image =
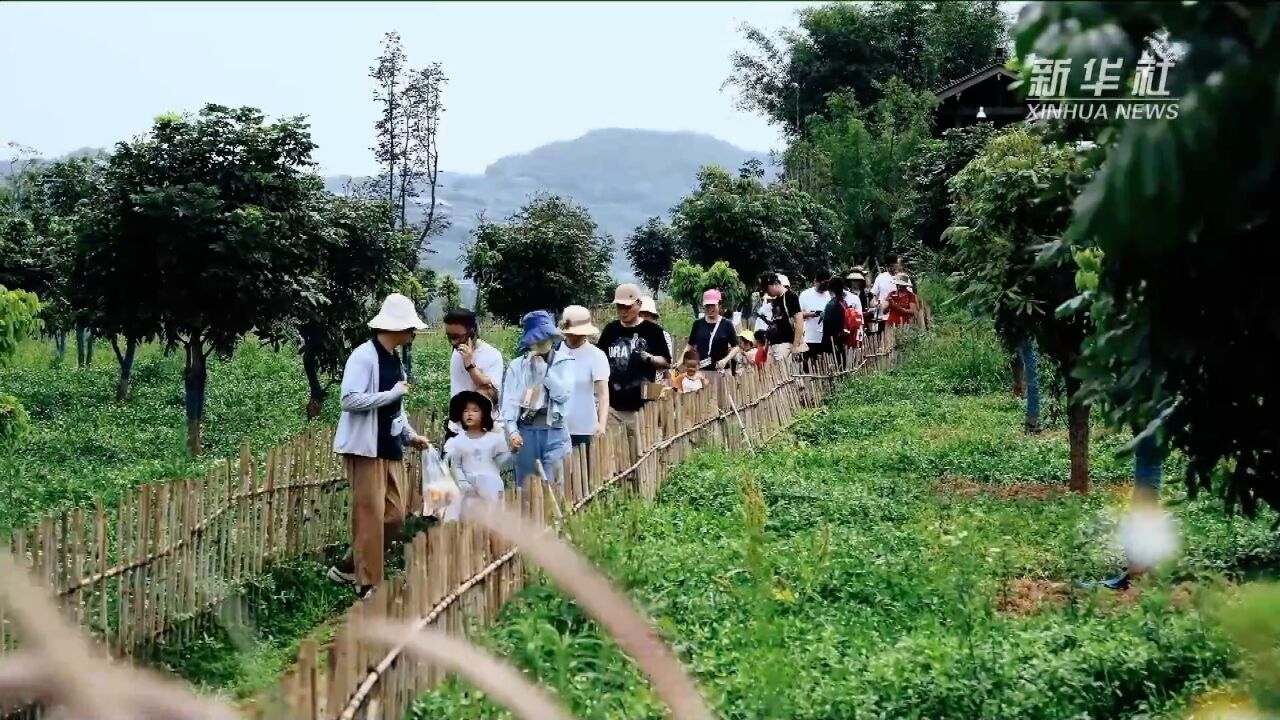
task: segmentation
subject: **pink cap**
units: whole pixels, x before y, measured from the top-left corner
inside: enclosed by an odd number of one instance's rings
[[[722,296],[719,290],[715,289],[709,289],[703,295],[703,305],[714,304],[718,304],[722,301]]]

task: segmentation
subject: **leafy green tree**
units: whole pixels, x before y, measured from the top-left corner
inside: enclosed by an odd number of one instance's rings
[[[905,251],[909,248],[935,252],[943,248],[942,234],[952,223],[948,182],[986,147],[988,142],[999,133],[992,124],[979,124],[966,127],[949,129],[943,133],[941,138],[924,141],[917,153],[907,160],[904,170],[905,190],[903,198],[893,217],[894,235],[900,249]]]
[[[1074,376],[1088,324],[1083,317],[1057,315],[1054,310],[1075,295],[1076,262],[1069,256],[1050,262],[1038,262],[1038,249],[1058,239],[1070,220],[1070,206],[1089,174],[1089,167],[1072,148],[1047,143],[1024,130],[1014,130],[997,137],[952,180],[954,223],[945,234],[950,247],[945,263],[959,292],[957,298],[981,318],[994,314],[997,332],[1010,348],[1032,338],[1043,354],[1054,360],[1063,373],[1068,397],[1068,429],[1071,455],[1070,488],[1079,492],[1088,492],[1089,401],[1079,393],[1080,381]]]
[[[699,173],[699,187],[673,209],[673,226],[680,239],[680,255],[705,268],[723,259],[742,278],[754,279],[767,270],[801,277],[832,267],[839,245],[838,219],[834,212],[789,182],[765,186],[747,167],[736,178],[718,167],[708,167]]]
[[[539,194],[503,223],[496,223],[483,219],[474,230],[464,255],[464,275],[475,283],[485,309],[494,316],[513,322],[529,311],[543,309],[555,312],[569,304],[593,305],[604,298],[611,284],[612,238],[601,233],[586,209],[556,195]]]
[[[1280,342],[1280,287],[1266,275],[1280,263],[1280,214],[1274,198],[1280,197],[1280,138],[1275,131],[1280,105],[1275,83],[1280,74],[1280,8],[1270,4],[1037,3],[1024,8],[1017,33],[1018,52],[1046,58],[1123,57],[1129,83],[1144,82],[1181,100],[1178,116],[1129,122],[1114,137],[1106,164],[1079,197],[1062,252],[1088,259],[1080,297],[1063,308],[1063,314],[1086,308],[1096,328],[1086,345],[1080,370],[1085,399],[1106,401],[1109,419],[1182,451],[1189,460],[1188,488],[1220,489],[1229,503],[1252,513],[1261,501],[1280,509],[1280,453],[1274,428],[1280,427],[1280,375],[1275,371],[1274,350]],[[1138,62],[1152,37],[1163,31],[1186,53],[1175,63]]]
[[[450,274],[445,274],[439,279],[437,290],[437,294],[440,300],[441,306],[446,312],[453,309],[462,307],[461,289],[456,280]]]
[[[10,290],[0,283],[0,365],[6,364],[16,351],[20,340],[38,333],[40,325],[39,317],[40,303],[35,295],[23,290]],[[22,440],[29,428],[29,417],[20,402],[14,396],[0,393],[0,450],[9,451],[16,447]]]
[[[310,270],[311,248],[323,210],[320,178],[307,173],[314,145],[303,117],[267,122],[260,110],[208,104],[196,116],[159,116],[147,135],[117,145],[104,173],[104,191],[94,199],[87,230],[78,238],[76,283],[100,335],[138,337],[155,332],[170,346],[185,349],[184,381],[189,451],[199,454],[207,381],[207,359],[211,353],[230,354],[241,337],[252,331],[267,332],[284,325],[302,297],[319,296]]]
[[[653,216],[644,225],[636,227],[632,234],[626,238],[624,246],[626,254],[637,277],[656,293],[666,288],[677,252],[678,238],[675,232],[659,218]]]
[[[31,165],[14,181],[24,189],[8,207],[0,211],[0,279],[12,287],[36,293],[41,299],[43,327],[54,336],[58,362],[64,358],[68,330],[76,329],[78,365],[84,367],[91,352],[91,337],[87,337],[70,298],[72,253],[77,225],[86,203],[97,191],[103,160],[98,156],[84,156]]]
[[[807,138],[792,140],[784,159],[789,177],[795,179],[801,187],[834,209],[840,217],[842,242],[839,254],[845,257],[885,256],[902,244],[894,240],[892,219],[910,194],[905,169],[922,143],[928,141],[933,101],[931,95],[913,90],[896,76],[888,81],[879,101],[870,109],[862,109],[848,95],[832,97],[830,116],[815,118],[810,122]]]
[[[726,308],[740,307],[750,296],[738,273],[724,261],[718,261],[706,269],[695,263],[682,259],[676,261],[672,269],[669,290],[673,299],[690,307],[696,317],[702,310],[702,294],[709,289],[719,289],[723,296],[721,304]]]
[[[1003,62],[1007,56],[1007,21],[997,2],[899,2],[831,3],[799,11],[799,28],[783,32],[777,39],[755,27],[743,26],[749,49],[733,53],[733,72],[725,84],[737,88],[741,108],[760,113],[781,126],[792,137],[804,136],[810,117],[834,118],[831,97],[848,95],[861,107],[871,107],[883,97],[886,78],[899,77],[914,90],[928,90],[997,62]]]
[[[328,196],[319,204],[324,222],[308,248],[313,254],[310,276],[311,291],[301,296],[294,321],[302,341],[301,351],[310,394],[307,412],[309,417],[319,417],[329,387],[340,370],[351,348],[368,338],[367,320],[374,314],[382,297],[397,290],[416,261],[413,238],[409,234],[390,230],[388,220],[393,208],[386,202]]]

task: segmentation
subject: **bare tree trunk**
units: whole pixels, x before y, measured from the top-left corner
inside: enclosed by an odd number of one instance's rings
[[[120,349],[117,338],[113,337],[111,343],[119,365],[119,376],[117,384],[115,400],[121,403],[127,399],[131,385],[131,378],[137,346],[137,340],[130,338],[126,338],[126,346],[123,353]]]
[[[1068,376],[1066,384],[1068,396],[1068,431],[1070,459],[1070,474],[1068,486],[1071,491],[1087,494],[1090,489],[1089,451],[1090,429],[1090,404],[1079,400],[1080,381]]]

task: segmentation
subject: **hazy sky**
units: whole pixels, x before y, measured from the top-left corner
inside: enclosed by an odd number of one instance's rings
[[[205,102],[259,107],[271,116],[305,114],[310,118],[322,172],[364,174],[372,170],[373,81],[366,76],[386,31],[400,31],[411,66],[439,60],[448,76],[441,141],[441,167],[476,173],[497,158],[553,141],[574,138],[593,128],[622,127],[703,131],[755,151],[777,147],[779,134],[760,117],[735,109],[733,92],[719,90],[730,69],[729,53],[744,45],[737,28],[743,21],[773,29],[794,24],[794,11],[807,3],[762,2],[568,3],[363,3],[327,2],[257,3],[0,3],[0,144],[15,140],[51,157],[83,146],[105,146],[147,130],[156,114],[197,109]]]

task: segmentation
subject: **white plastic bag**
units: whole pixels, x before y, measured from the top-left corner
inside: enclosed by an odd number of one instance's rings
[[[435,517],[446,522],[455,521],[460,517],[463,495],[462,490],[455,478],[451,466],[440,461],[434,448],[429,448],[423,453],[422,472],[422,482],[423,512],[424,517]]]

